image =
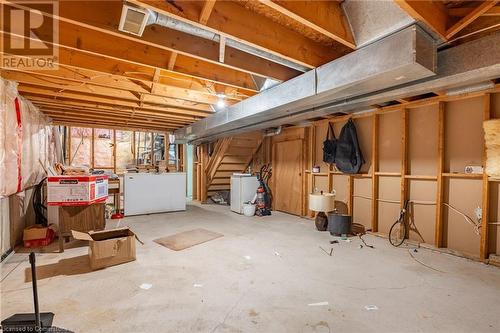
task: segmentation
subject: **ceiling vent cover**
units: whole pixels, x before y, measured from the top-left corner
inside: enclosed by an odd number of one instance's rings
[[[149,13],[146,9],[132,7],[128,5],[124,4],[122,10],[120,22],[119,26],[119,30],[121,31],[139,36],[142,36],[145,27],[147,22]]]

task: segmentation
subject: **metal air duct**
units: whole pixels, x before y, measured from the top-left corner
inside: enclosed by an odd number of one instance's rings
[[[417,26],[413,25],[400,31],[333,61],[247,99],[228,108],[175,132],[177,139],[190,141],[204,139],[232,130],[257,125],[265,126],[267,121],[278,119],[282,119],[283,123],[276,125],[287,124],[287,118],[295,113],[329,103],[369,93],[434,75],[436,64],[436,47],[433,39]]]

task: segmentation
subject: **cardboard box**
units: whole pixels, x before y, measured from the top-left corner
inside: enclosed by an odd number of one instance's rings
[[[53,224],[51,224],[47,227],[42,226],[44,225],[39,224],[35,224],[24,229],[23,234],[23,241],[36,240],[44,239],[48,236],[47,235],[50,228],[55,234],[56,230],[56,226]]]
[[[102,202],[106,200],[108,196],[108,175],[80,176],[75,176],[63,175],[61,176],[50,176],[47,180],[47,201],[49,206],[76,206],[87,205],[98,202]]]
[[[76,239],[89,241],[89,253],[90,265],[93,271],[94,270],[127,262],[135,260],[136,256],[135,242],[136,238],[135,234],[127,227],[117,229],[98,231],[93,231],[86,233],[72,230],[72,236]]]

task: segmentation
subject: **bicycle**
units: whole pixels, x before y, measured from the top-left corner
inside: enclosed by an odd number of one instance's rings
[[[410,201],[406,200],[403,207],[400,212],[399,217],[390,228],[389,237],[389,241],[393,246],[398,247],[402,245],[408,234],[409,228],[406,220],[406,216],[408,211],[409,202]]]

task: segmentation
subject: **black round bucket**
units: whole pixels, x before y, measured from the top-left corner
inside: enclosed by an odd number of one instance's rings
[[[332,234],[342,235],[345,234],[349,234],[351,233],[352,223],[352,219],[350,215],[337,214],[332,212],[331,212],[329,213],[328,214],[328,231]]]

